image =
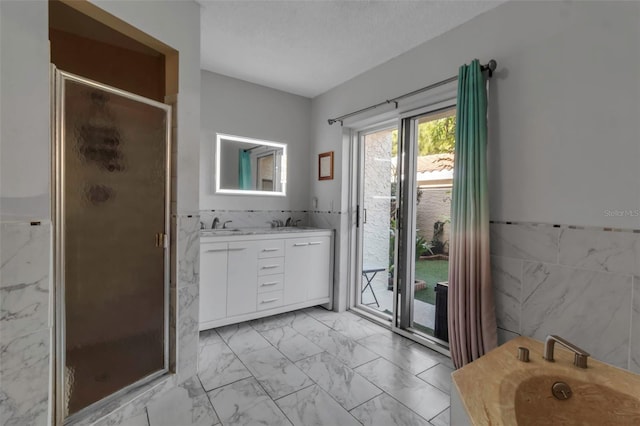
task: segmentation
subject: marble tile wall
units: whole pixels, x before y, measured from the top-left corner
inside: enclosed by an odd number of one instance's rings
[[[1,222],[0,227],[0,375],[2,382],[0,389],[0,425],[51,425],[51,367],[53,354],[52,335],[52,253],[51,223]],[[179,215],[172,219],[172,249],[176,256],[171,265],[170,312],[170,340],[172,344],[171,369],[175,374],[135,391],[135,399],[130,395],[116,400],[84,419],[80,424],[88,425],[93,424],[104,425],[119,424],[123,418],[131,419],[144,410],[147,404],[187,381],[197,373],[198,339],[199,251],[199,231],[200,217],[196,215]]]
[[[177,348],[176,371],[179,383],[191,377],[197,373],[198,342],[199,330],[199,272],[200,238],[199,233],[200,217],[196,215],[184,215],[178,217],[178,227],[177,250],[176,254],[178,267],[177,272],[177,320],[176,324],[177,338]]]
[[[49,223],[32,226],[30,223],[2,223],[0,227],[2,240],[0,244],[1,273],[0,288],[0,337],[4,340],[35,332],[49,327],[50,271],[51,229]]]
[[[50,300],[51,274],[51,223],[5,222],[0,224],[0,374],[2,385],[0,389],[0,425],[47,424],[49,416],[49,370],[51,342]]]
[[[491,223],[491,258],[499,339],[501,343],[520,334],[543,340],[547,334],[558,334],[589,351],[596,358],[616,366],[640,373],[640,231],[587,228],[559,225],[511,223]]]
[[[332,229],[339,229],[341,224],[341,220],[343,215],[342,212],[334,211],[310,211],[309,214],[309,220],[310,226],[321,228]]]

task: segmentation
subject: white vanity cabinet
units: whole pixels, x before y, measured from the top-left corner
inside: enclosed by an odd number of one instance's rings
[[[326,285],[330,278],[331,263],[330,258],[330,236],[311,236],[286,240],[285,259],[285,273],[284,304],[291,304],[298,303],[310,300],[329,298],[330,287]]]
[[[326,284],[332,282],[333,270],[332,272],[331,239],[328,235],[324,237],[317,237],[309,238],[308,255],[308,262],[309,268],[308,273],[308,277],[313,277],[307,281],[308,290],[307,300],[314,300],[330,298],[331,286]]]
[[[257,299],[258,245],[255,241],[234,241],[228,243],[227,282],[227,316],[232,316],[255,312]]]
[[[258,297],[256,311],[262,311],[277,308],[283,305],[284,269],[284,240],[264,240],[257,243],[260,245],[258,255]]]
[[[306,300],[308,291],[307,284],[304,279],[309,279],[310,275],[308,273],[309,266],[308,249],[308,238],[297,238],[286,241],[286,248],[285,282],[284,295],[284,303],[289,304],[299,303]]]
[[[205,237],[201,237],[200,282],[200,330],[207,329],[316,305],[330,303],[332,291],[333,264],[332,231],[295,232]]]
[[[227,317],[227,273],[228,251],[228,243],[201,242],[200,267],[200,282],[199,309],[200,323],[209,322]]]

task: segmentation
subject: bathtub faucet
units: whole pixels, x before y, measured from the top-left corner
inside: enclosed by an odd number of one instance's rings
[[[560,337],[556,335],[548,335],[546,338],[544,348],[544,359],[550,362],[554,362],[554,346],[556,342],[560,344],[574,353],[574,366],[587,369],[587,359],[590,355],[589,353]]]

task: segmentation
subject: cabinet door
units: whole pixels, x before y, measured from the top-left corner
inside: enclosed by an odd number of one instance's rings
[[[332,271],[330,270],[331,266],[330,257],[331,250],[330,243],[330,237],[322,236],[324,237],[315,237],[309,238],[308,255],[309,259],[308,268],[308,276],[309,274],[307,299],[310,300],[324,298],[328,298],[330,294],[330,287]]]
[[[284,305],[304,302],[307,298],[307,283],[311,276],[311,272],[308,267],[310,262],[309,253],[309,242],[308,238],[301,238],[297,239],[287,239],[285,245],[285,271],[284,294]]]
[[[257,301],[257,296],[258,246],[255,241],[244,241],[242,242],[230,242],[228,249],[228,275],[227,298],[227,316],[232,316],[254,312],[256,311]]]
[[[227,305],[227,243],[204,243],[201,245],[200,266],[200,295],[199,299],[200,315],[200,323],[223,318],[227,315],[226,309]]]

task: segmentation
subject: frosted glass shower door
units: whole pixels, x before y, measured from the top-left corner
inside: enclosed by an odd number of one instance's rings
[[[149,380],[168,371],[168,183],[170,107],[156,102],[57,70],[55,87],[56,111],[55,173],[56,285],[57,402],[56,415],[58,422],[109,396],[144,380]]]

